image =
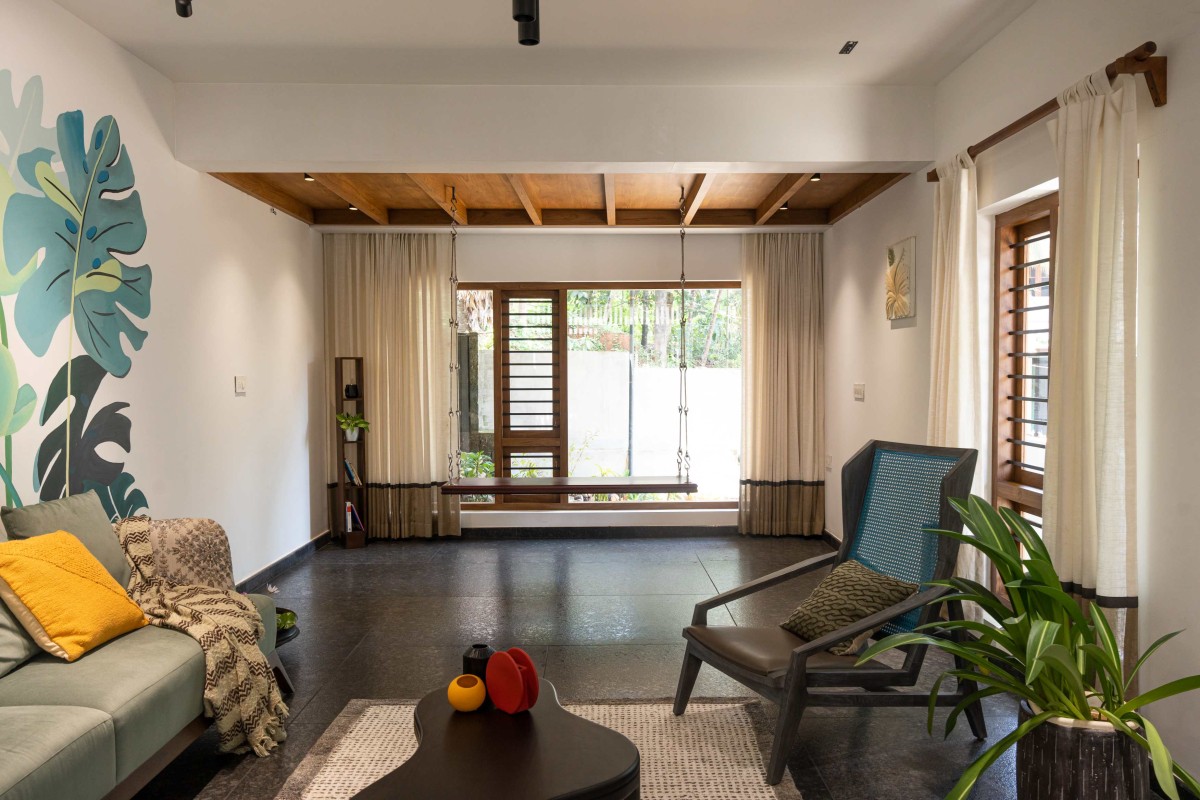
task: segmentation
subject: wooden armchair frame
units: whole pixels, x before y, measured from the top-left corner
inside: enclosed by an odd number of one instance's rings
[[[925,706],[930,695],[917,691],[896,691],[896,687],[915,687],[927,648],[921,645],[904,648],[904,662],[898,669],[874,662],[859,667],[833,668],[808,666],[809,658],[846,639],[877,628],[912,611],[920,609],[919,626],[934,621],[943,604],[952,618],[961,619],[962,611],[960,603],[932,603],[951,591],[943,587],[930,587],[893,606],[811,642],[803,642],[792,650],[787,668],[763,672],[727,657],[696,639],[695,628],[706,627],[709,610],[846,560],[853,548],[866,498],[876,451],[880,449],[917,455],[948,456],[958,459],[942,480],[939,528],[962,531],[962,521],[947,501],[969,495],[978,451],[871,441],[846,463],[842,472],[844,538],[838,551],[789,566],[698,603],[693,613],[692,626],[683,632],[687,645],[673,709],[676,716],[685,712],[701,665],[705,662],[780,706],[766,778],[771,785],[780,781],[805,708],[811,706]],[[955,569],[959,542],[947,537],[939,537],[934,579],[951,578]],[[955,706],[977,689],[973,682],[961,680],[955,692],[939,694],[936,701],[939,706]],[[964,709],[973,733],[979,739],[986,738],[986,724],[978,701]],[[846,687],[862,689],[857,692],[844,691]]]

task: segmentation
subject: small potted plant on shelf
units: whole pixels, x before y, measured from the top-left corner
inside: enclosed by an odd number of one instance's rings
[[[940,620],[910,632],[886,637],[863,652],[859,664],[889,649],[912,645],[928,645],[941,649],[958,659],[959,666],[937,678],[929,706],[928,727],[932,734],[936,691],[948,676],[977,682],[983,688],[954,708],[945,722],[947,737],[969,703],[996,694],[1011,694],[1022,701],[1018,727],[986,750],[966,771],[946,800],[966,798],[984,770],[1012,746],[1017,745],[1017,793],[1021,800],[1072,798],[1079,800],[1139,800],[1150,797],[1147,761],[1151,761],[1160,790],[1173,800],[1179,800],[1176,781],[1200,796],[1200,783],[1172,759],[1153,723],[1139,712],[1146,705],[1200,688],[1200,675],[1182,678],[1130,697],[1134,678],[1149,658],[1178,632],[1166,634],[1148,647],[1126,675],[1120,645],[1101,608],[1093,601],[1084,608],[1063,589],[1047,548],[1028,522],[1009,509],[997,510],[977,496],[968,501],[950,500],[971,532],[932,531],[983,551],[995,566],[1008,593],[1008,603],[979,583],[959,578],[929,583],[954,590],[939,601],[975,601],[992,621]],[[943,633],[956,629],[969,634],[962,643],[949,640]]]
[[[361,431],[370,431],[370,423],[366,421],[361,414],[338,413],[335,418],[340,427],[344,432],[346,441],[358,441]]]

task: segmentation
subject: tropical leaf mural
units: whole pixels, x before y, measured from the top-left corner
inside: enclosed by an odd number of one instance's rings
[[[14,90],[11,71],[0,69],[0,298],[16,293],[37,266],[37,253],[19,263],[10,263],[5,259],[3,240],[4,220],[10,199],[20,191],[33,190],[18,170],[18,160],[23,153],[48,149],[55,145],[56,129],[42,125],[43,93],[41,78],[35,75],[25,83],[18,98]],[[8,324],[2,299],[0,299],[0,382],[0,431],[4,444],[3,462],[0,466],[7,505],[21,505],[20,497],[12,480],[13,456],[13,434],[28,421],[37,394],[28,384],[18,385],[16,365],[9,350]]]
[[[16,93],[11,72],[0,70],[0,436],[4,437],[4,460],[0,472],[8,505],[22,505],[13,472],[13,435],[26,430],[39,402],[34,388],[18,379],[18,362],[9,346],[8,316],[10,309],[21,341],[36,358],[47,357],[65,320],[68,331],[57,358],[64,360],[46,390],[38,422],[47,433],[34,454],[32,489],[42,501],[94,489],[113,520],[148,508],[147,499],[121,461],[109,461],[118,452],[130,453],[132,425],[125,402],[111,402],[94,411],[97,395],[108,374],[121,379],[132,369],[131,353],[140,349],[147,335],[134,320],[147,318],[150,312],[151,269],[126,262],[144,246],[147,229],[131,158],[114,117],[104,115],[87,133],[82,110],[62,113],[54,126],[44,126],[42,79],[33,75]]]
[[[131,488],[135,478],[128,473],[124,472],[108,486],[101,485],[85,479],[83,483],[85,491],[91,490],[97,493],[110,519],[115,522],[121,519],[133,516],[139,512],[148,508],[148,503],[142,490]]]
[[[0,295],[13,295],[36,266],[36,254],[18,264],[9,264],[4,256],[3,239],[3,221],[9,199],[20,190],[32,190],[18,171],[18,158],[22,153],[51,148],[55,145],[56,129],[42,125],[43,96],[41,78],[34,75],[25,85],[18,101],[13,90],[11,71],[0,69]],[[1,326],[3,335],[2,345],[8,346],[6,326]]]
[[[110,486],[123,474],[125,464],[108,461],[99,451],[102,446],[114,444],[126,453],[130,452],[131,421],[123,412],[130,404],[122,402],[109,403],[93,415],[91,411],[99,387],[108,373],[89,355],[81,355],[60,369],[48,388],[40,419],[46,425],[64,404],[69,410],[66,419],[51,431],[38,449],[35,460],[34,486],[43,501],[79,493],[91,488]],[[68,372],[73,378],[68,389]]]
[[[27,346],[38,356],[45,355],[60,324],[69,318],[85,351],[107,371],[120,378],[127,374],[132,364],[122,338],[136,351],[147,336],[128,316],[146,318],[150,311],[151,269],[147,266],[128,266],[117,257],[137,253],[146,241],[146,225],[138,192],[132,190],[135,179],[131,159],[121,143],[119,127],[111,116],[102,117],[85,139],[82,111],[63,113],[58,120],[58,142],[65,178],[53,172],[50,152],[40,148],[20,156],[19,171],[40,188],[37,195],[16,194],[10,199],[4,221],[4,255],[9,264],[24,264],[41,250],[41,263],[19,289],[15,309],[15,324]]]

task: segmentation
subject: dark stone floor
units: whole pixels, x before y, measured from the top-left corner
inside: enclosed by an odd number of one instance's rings
[[[278,580],[278,602],[297,611],[303,633],[279,652],[296,686],[287,743],[271,758],[220,756],[210,730],[137,796],[139,800],[271,798],[345,704],[354,698],[418,698],[456,674],[465,645],[478,641],[525,647],[565,701],[601,698],[667,698],[673,695],[683,650],[680,634],[696,601],[783,566],[829,551],[825,544],[813,540],[696,537],[648,539],[406,541],[374,544],[356,552],[328,546]],[[947,741],[926,735],[924,709],[811,709],[805,716],[789,769],[806,800],[920,800],[944,797],[966,765],[988,745],[973,740],[964,721]],[[746,625],[778,623],[821,578],[815,575],[734,603],[709,617],[711,621]],[[1006,800],[1015,796],[1011,753],[988,770],[973,797],[988,800]],[[747,690],[705,666],[694,697],[745,697]],[[991,743],[1015,726],[1015,704],[1002,697],[986,704]],[[931,655],[922,682],[927,685],[947,663]]]

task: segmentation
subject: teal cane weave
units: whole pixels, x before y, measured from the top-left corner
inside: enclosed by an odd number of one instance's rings
[[[940,527],[941,481],[959,460],[955,457],[910,453],[879,448],[875,451],[872,469],[855,539],[848,557],[859,561],[873,570],[907,582],[922,584],[933,579],[938,558],[939,536],[923,529]],[[918,624],[920,613],[918,609],[892,620],[880,630],[884,635],[910,631]]]

